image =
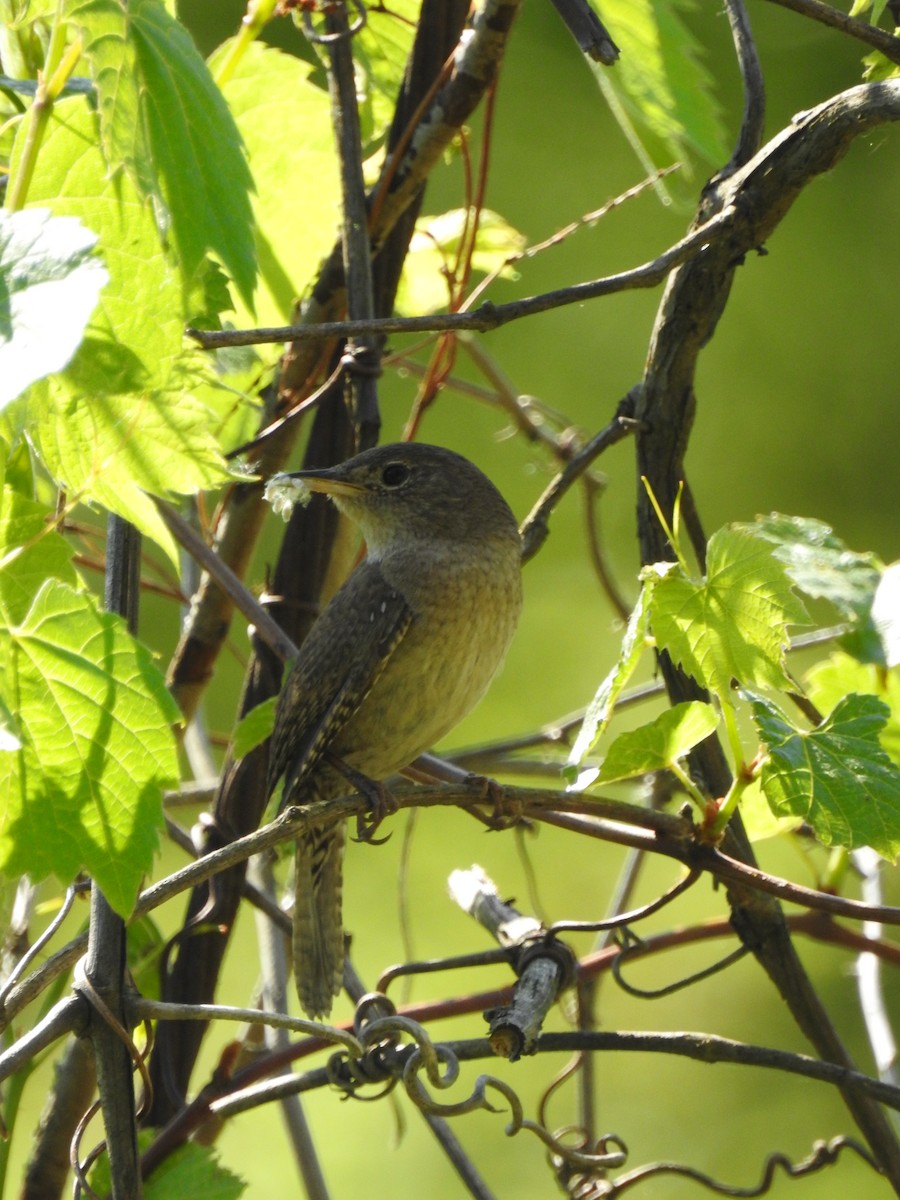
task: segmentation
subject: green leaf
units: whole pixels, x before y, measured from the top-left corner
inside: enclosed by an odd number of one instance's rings
[[[652,593],[659,576],[651,572],[644,580],[642,590],[628,623],[617,662],[603,680],[586,712],[582,725],[569,756],[568,763],[570,768],[580,765],[586,755],[601,737],[611,719],[618,696],[634,672],[640,658],[648,644],[649,617]]]
[[[383,9],[373,6],[368,9],[366,24],[353,41],[360,120],[365,156],[370,156],[387,131],[393,118],[408,59],[412,47],[422,0],[395,0]]]
[[[675,160],[685,160],[691,149],[711,163],[721,163],[726,156],[724,131],[718,105],[712,94],[710,75],[699,61],[698,44],[677,10],[689,11],[696,6],[687,0],[604,0],[603,18],[622,54],[612,72],[596,64],[589,64],[605,93],[614,97],[613,113],[619,120],[619,108],[627,123],[622,127],[642,159],[662,168]]]
[[[89,374],[83,360],[103,359],[89,378],[89,393],[99,383],[101,392],[117,392],[164,385],[182,349],[183,317],[180,282],[160,246],[152,213],[126,177],[109,178],[105,160],[96,143],[96,120],[82,98],[57,102],[41,151],[40,167],[29,189],[29,202],[50,209],[59,216],[76,216],[99,237],[98,246],[110,276],[88,328],[94,344],[76,355],[72,369]],[[24,140],[24,134],[17,139],[14,167]]]
[[[113,907],[124,916],[131,910],[143,875],[150,869],[162,820],[161,791],[178,780],[178,763],[171,725],[180,715],[148,651],[133,639],[119,617],[100,611],[92,598],[54,580],[43,585],[25,619],[2,632],[2,677],[5,702],[15,716],[21,751],[0,757],[0,868],[7,877],[27,873],[39,879],[51,873],[66,882],[84,868],[96,881]]]
[[[73,217],[55,217],[46,210],[35,209],[12,213],[0,211],[0,408],[21,393],[30,383],[64,367],[75,353],[100,292],[109,277],[102,263],[93,252],[98,238]]]
[[[51,515],[45,508],[6,486],[0,493],[0,610],[6,622],[14,623],[23,619],[41,586],[47,579],[54,578],[73,586],[77,585],[77,575],[72,564],[72,551],[64,539],[47,524]]]
[[[691,579],[675,566],[656,585],[649,622],[659,647],[666,650],[683,669],[725,702],[730,702],[731,681],[777,688],[793,686],[784,668],[784,651],[788,641],[787,625],[807,622],[806,611],[793,592],[785,571],[766,543],[742,530],[717,530],[708,543],[707,576],[700,580]]]
[[[227,477],[217,448],[208,433],[209,412],[189,394],[175,391],[144,396],[96,396],[91,404],[86,398],[56,392],[34,405],[33,438],[51,474],[72,492],[91,502],[97,502],[137,524],[167,546],[169,540],[158,535],[159,518],[152,501],[144,493],[167,496],[207,487]]]
[[[188,1141],[166,1156],[143,1185],[144,1200],[188,1200],[188,1198],[201,1197],[205,1200],[238,1200],[245,1190],[244,1181],[219,1163],[217,1153],[213,1148]],[[90,1173],[89,1181],[95,1193],[106,1195],[111,1189],[108,1156],[104,1154]],[[153,1139],[153,1131],[144,1130],[139,1133],[140,1150],[144,1151]]]
[[[863,78],[866,82],[878,82],[900,77],[900,66],[881,52],[876,50],[861,59],[864,67]]]
[[[398,311],[406,313],[433,312],[448,306],[450,295],[447,272],[454,270],[466,224],[466,209],[455,209],[436,216],[423,216],[417,222],[406,260],[397,302]],[[508,259],[522,251],[526,243],[525,237],[501,216],[490,209],[482,209],[472,255],[473,271],[486,274],[496,271],[504,278],[518,278],[512,266],[505,265]]]
[[[719,718],[711,705],[699,701],[683,702],[664,711],[652,722],[637,729],[620,734],[612,744],[601,766],[596,782],[609,782],[631,778],[653,771],[670,768],[715,730]]]
[[[793,727],[776,707],[760,697],[753,697],[753,716],[768,754],[761,771],[762,789],[776,816],[795,815],[807,821],[823,844],[851,849],[869,845],[887,859],[894,859],[900,849],[900,770],[888,757],[878,740],[889,714],[888,707],[874,696],[853,694],[842,699],[820,726],[807,732]]]
[[[880,743],[893,761],[900,766],[900,669],[886,671],[872,664],[863,664],[843,651],[835,651],[827,659],[811,668],[807,676],[807,692],[820,712],[828,712],[850,693],[869,694],[875,695],[889,707],[890,715],[880,735]]]
[[[231,751],[235,759],[242,758],[266,740],[273,731],[277,695],[257,705],[245,714],[235,727],[232,738]]]
[[[290,320],[293,299],[300,294],[338,234],[339,183],[328,95],[311,81],[312,66],[297,58],[257,42],[249,45],[223,91],[247,150],[256,186],[253,204],[260,237],[261,293],[256,302],[260,322]],[[219,47],[209,64],[214,71],[228,53],[230,41]]]
[[[748,836],[752,843],[795,830],[803,823],[799,816],[777,817],[773,811],[763,793],[759,779],[755,779],[741,792],[740,807],[741,818]]]
[[[215,485],[230,476],[210,427],[209,412],[185,388],[192,382],[196,351],[183,349],[182,288],[161,250],[152,216],[127,178],[107,179],[104,160],[94,142],[94,119],[82,100],[58,103],[42,150],[41,169],[30,194],[59,214],[81,213],[97,234],[110,277],[79,349],[65,370],[32,386],[27,412],[29,436],[52,477],[88,503],[99,503],[134,523],[178,561],[175,544],[145,492],[166,496]]]
[[[776,545],[775,556],[784,563],[788,574],[798,588],[809,596],[828,599],[846,616],[857,617],[868,611],[880,576],[878,560],[873,554],[850,552],[829,526],[817,520],[772,513],[746,525],[737,526]]]
[[[86,57],[92,66],[97,89],[104,152],[112,172],[122,163],[141,195],[150,197],[165,215],[160,222],[177,251],[185,278],[190,280],[209,249],[219,256],[248,307],[252,305],[255,269],[250,193],[253,184],[236,126],[222,96],[189,34],[159,0],[67,0],[66,14],[82,33]]]
[[[878,23],[883,12],[887,4],[887,0],[854,0],[849,15],[854,18],[861,17],[866,13],[870,13],[869,22],[874,25]]]

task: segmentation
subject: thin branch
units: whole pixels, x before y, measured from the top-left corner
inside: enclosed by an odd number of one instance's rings
[[[295,658],[298,652],[297,648],[266,610],[249,591],[231,569],[203,540],[197,533],[166,501],[155,498],[157,508],[170,531],[182,546],[232,600],[234,604],[247,618],[249,622],[277,655],[285,661]]]
[[[819,0],[769,0],[771,2],[826,25],[854,38],[879,51],[893,62],[900,64],[900,37],[894,36],[875,26],[851,16]]]
[[[383,317],[365,321],[328,321],[315,324],[241,330],[210,331],[190,329],[186,332],[205,349],[283,342],[290,339],[302,342],[368,334],[477,331],[487,332],[525,317],[627,290],[656,287],[677,267],[704,250],[708,242],[725,233],[735,220],[736,210],[728,208],[722,211],[649,262],[623,272],[499,305],[487,301],[472,311],[415,317]]]
[[[694,843],[692,827],[684,818],[615,800],[540,788],[504,787],[502,799],[510,812],[603,840],[661,854],[725,880],[734,881],[813,910],[862,921],[871,920],[900,926],[900,908],[871,904],[815,890],[766,873],[730,858],[711,846]],[[308,806],[302,813],[290,808],[267,825],[183,867],[141,892],[130,920],[135,922],[169,899],[259,852],[295,839],[306,823],[324,820],[349,820],[367,812],[368,801],[357,794]],[[10,991],[2,1014],[7,1024],[55,978],[74,963],[85,950],[86,934],[74,939]],[[417,807],[448,807],[471,811],[484,807],[483,788],[476,782],[470,785],[398,787],[391,790],[398,809]]]
[[[86,1006],[78,996],[69,995],[55,1005],[33,1028],[23,1035],[7,1050],[0,1054],[0,1083],[24,1067],[34,1057],[65,1035],[77,1029],[83,1032],[86,1022]]]
[[[700,1063],[725,1063],[766,1068],[842,1087],[851,1087],[894,1109],[900,1110],[900,1089],[854,1070],[797,1053],[744,1043],[702,1032],[661,1033],[657,1032],[567,1031],[540,1034],[534,1053],[569,1051],[595,1052],[660,1053],[684,1057]],[[288,1094],[303,1092],[327,1085],[331,1080],[325,1069],[273,1081],[271,1086],[254,1086],[224,1093],[210,1103],[210,1109],[223,1118]],[[444,1041],[438,1044],[462,1063],[495,1057],[489,1038]],[[397,1050],[398,1066],[415,1048],[405,1045]]]
[[[764,134],[766,101],[764,79],[744,0],[724,0],[740,69],[744,91],[744,111],[738,140],[730,161],[723,171],[721,176],[727,176],[750,160],[760,148]]]
[[[549,533],[548,517],[565,494],[603,451],[630,435],[634,429],[632,414],[634,407],[634,398],[630,393],[619,405],[613,420],[574,455],[546,489],[523,523],[521,530],[523,545],[523,561],[527,561],[537,553]]]
[[[330,36],[327,44],[329,87],[332,121],[340,168],[341,192],[341,245],[347,296],[348,317],[352,320],[367,320],[375,316],[371,251],[351,36],[346,5],[336,5],[326,12],[326,26]],[[348,341],[345,353],[351,366],[349,381],[353,405],[353,422],[361,449],[375,444],[380,425],[376,381],[378,371],[379,347],[377,339],[364,335]]]
[[[886,1005],[881,967],[883,959],[868,948],[858,955],[856,964],[857,986],[861,1011],[878,1073],[879,1078],[896,1086],[898,1082],[897,1045]],[[878,855],[868,847],[854,853],[853,860],[862,877],[862,895],[868,902],[880,903],[882,895],[881,880],[882,863]],[[873,945],[881,941],[882,929],[878,922],[865,922],[862,933]]]
[[[132,1072],[132,1056],[121,1037],[124,1032],[126,1040],[124,993],[127,970],[126,927],[124,919],[114,911],[95,882],[92,887],[88,944],[84,961],[84,996],[91,999],[89,1034],[96,1062],[98,1090],[105,1131],[113,1200],[140,1200],[142,1193],[137,1142],[136,1103]],[[140,535],[135,527],[111,513],[108,524],[105,608],[126,618],[131,633],[136,633],[140,590]]]

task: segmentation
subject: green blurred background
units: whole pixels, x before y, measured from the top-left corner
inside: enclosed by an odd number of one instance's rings
[[[887,561],[900,556],[896,465],[900,443],[896,324],[899,257],[900,129],[883,128],[858,140],[839,168],[807,189],[765,249],[738,272],[727,311],[699,366],[697,418],[688,459],[691,482],[706,530],[771,509],[825,519],[856,550],[872,549]],[[603,103],[597,84],[549,3],[531,0],[521,12],[501,75],[487,203],[535,242],[638,182],[644,174]],[[599,1124],[629,1144],[631,1167],[659,1157],[686,1162],[738,1186],[756,1182],[766,1154],[776,1149],[801,1159],[816,1139],[854,1131],[841,1103],[826,1086],[754,1069],[702,1066],[672,1057],[611,1054],[596,1059]],[[526,606],[519,637],[489,698],[451,739],[456,747],[532,730],[585,705],[612,662],[621,633],[587,560],[580,495],[572,494],[554,515],[550,540],[526,573]],[[490,334],[483,343],[519,392],[535,396],[588,435],[602,427],[641,372],[660,291],[630,293],[534,317]],[[466,1192],[406,1100],[363,1106],[322,1091],[306,1102],[333,1195],[457,1198]],[[408,883],[415,954],[424,957],[486,947],[486,939],[445,897],[449,871],[478,861],[527,910],[533,905],[516,835],[489,834],[458,813],[423,812],[412,843]],[[805,1052],[808,1048],[756,964],[746,960],[724,974],[662,1001],[640,1001],[604,982],[598,1016],[604,1029],[699,1030]],[[519,281],[494,284],[490,296],[497,302],[596,277],[651,259],[685,232],[690,208],[665,207],[649,192],[522,266]],[[794,114],[859,81],[863,48],[772,5],[756,3],[750,11],[768,87],[768,137]],[[509,434],[503,414],[448,390],[426,416],[420,436],[465,451],[491,474],[523,518],[553,474],[546,454]],[[357,966],[372,986],[383,966],[403,958],[397,882],[404,846],[402,818],[390,843],[378,849],[350,845],[345,920],[358,933]],[[603,914],[624,852],[545,828],[524,840],[535,869],[542,916],[583,919]],[[504,1137],[505,1115],[483,1113],[454,1120],[453,1128],[499,1198],[556,1195],[540,1143],[527,1133]],[[268,1107],[229,1123],[219,1143],[223,1161],[248,1181],[252,1198],[298,1194],[278,1112]],[[611,563],[629,600],[636,594],[635,483],[631,446],[625,441],[598,463],[609,479],[599,516]],[[848,955],[804,942],[802,955],[862,1068],[871,1070]],[[704,3],[687,13],[718,91],[730,140],[737,133],[742,103],[726,19],[718,4]],[[775,1180],[772,1197],[887,1196],[889,1189],[849,1156],[838,1167],[801,1184]],[[180,9],[204,52],[238,28],[241,0],[183,0]],[[730,940],[633,967],[631,979],[649,988],[679,978],[732,948]],[[517,1064],[482,1064],[515,1086],[533,1117],[538,1095],[566,1058],[545,1056]],[[726,912],[725,898],[705,881],[671,909],[639,926],[642,934]],[[252,921],[244,917],[220,995],[246,1003],[254,985]],[[758,848],[765,868],[813,884],[817,865],[788,842],[770,841]],[[506,981],[500,968],[415,983],[411,999],[453,994]],[[227,665],[209,701],[209,725],[226,731],[232,721],[241,678],[237,661]],[[382,395],[386,439],[400,433],[414,392],[414,381],[385,376]],[[451,165],[435,176],[424,210],[434,213],[460,204],[458,170]],[[664,1177],[635,1194],[668,1199],[699,1195],[696,1185]],[[638,893],[647,900],[677,878],[671,865],[650,863]],[[550,1106],[550,1124],[563,1127],[576,1119],[575,1088],[568,1083]],[[479,1036],[483,1022],[477,1016],[433,1026],[435,1037]],[[159,621],[150,607],[141,633],[151,642],[164,626],[174,638],[171,609]],[[201,1064],[207,1072],[230,1035],[213,1033]],[[469,1065],[450,1097],[456,1100],[472,1086],[480,1066]],[[273,37],[296,47],[299,35],[284,21]],[[162,918],[167,931],[178,927],[182,906],[170,905]],[[682,194],[698,193],[705,177],[702,165]],[[900,1004],[897,980],[887,975],[888,1002]],[[457,371],[478,380],[462,349]],[[263,557],[274,556],[275,521]]]

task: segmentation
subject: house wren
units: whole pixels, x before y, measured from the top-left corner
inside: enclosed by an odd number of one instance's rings
[[[377,782],[402,769],[449,731],[476,705],[500,666],[515,629],[521,606],[521,543],[513,513],[491,482],[473,464],[453,451],[414,443],[377,446],[336,467],[285,476],[327,496],[362,530],[368,554],[318,617],[288,674],[278,702],[270,752],[269,791],[284,777],[283,805],[302,805],[347,794],[355,774]],[[303,1009],[312,1017],[328,1014],[341,985],[343,968],[342,891],[343,824],[312,825],[298,838],[295,854],[293,953],[296,984]]]

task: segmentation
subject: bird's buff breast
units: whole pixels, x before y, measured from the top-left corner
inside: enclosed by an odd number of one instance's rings
[[[381,779],[401,769],[443,737],[471,711],[484,694],[501,665],[514,632],[521,607],[520,571],[517,556],[507,569],[488,571],[480,560],[466,571],[457,563],[437,577],[429,571],[431,582],[427,595],[409,598],[417,615],[357,714],[349,719],[333,749],[353,767],[373,779]]]

